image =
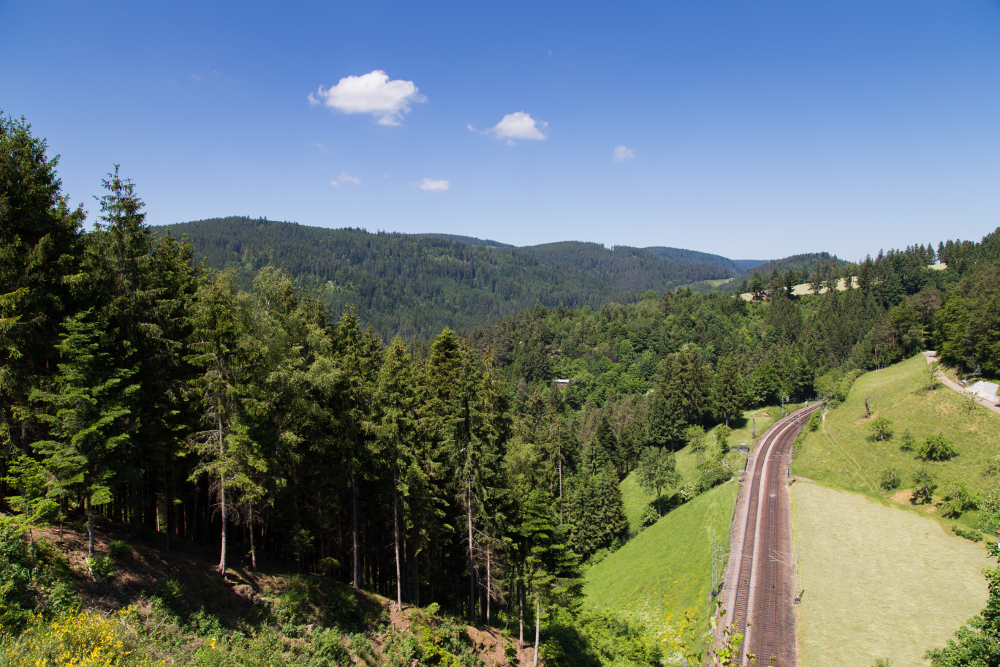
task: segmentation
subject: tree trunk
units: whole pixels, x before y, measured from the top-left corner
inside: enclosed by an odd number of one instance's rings
[[[164,494],[165,498],[164,517],[164,529],[166,540],[165,550],[170,551],[170,520],[171,500],[172,498],[168,481],[168,477],[164,466]]]
[[[491,575],[491,553],[488,547],[487,549],[487,575],[486,598],[486,625],[488,628],[491,624],[491,608],[490,604],[492,580]]]
[[[519,620],[519,648],[524,645],[524,608],[525,600],[524,587],[522,582],[518,582],[517,586],[518,594]]]
[[[473,538],[472,523],[471,500],[471,480],[467,478],[467,524],[469,545],[468,554],[469,580],[469,616],[470,624],[475,624],[475,575],[473,553]]]
[[[249,518],[249,535],[250,541],[251,563],[252,570],[256,572],[257,570],[256,546],[254,538],[252,511]]]
[[[534,667],[537,667],[538,663],[538,655],[540,632],[540,594],[536,590],[536,613],[535,620],[536,622],[534,652],[533,663]]]
[[[557,453],[559,460],[559,512],[560,526],[563,526],[563,487],[562,468],[561,445],[561,440],[558,446]]]
[[[353,560],[353,584],[355,588],[361,588],[361,580],[360,557],[358,541],[357,493],[355,477],[353,471],[351,475],[352,499],[352,538]]]
[[[88,520],[88,558],[93,558],[94,552],[94,525],[92,501],[89,497],[85,497],[85,501]]]
[[[219,571],[224,580],[226,573],[227,531],[228,509],[226,500],[225,485],[225,479],[224,475],[220,475],[220,497],[221,531],[221,541]],[[224,441],[221,415],[217,421],[220,446],[220,461],[224,456]]]
[[[394,536],[395,550],[397,594],[397,610],[401,611],[402,589],[402,574],[400,554],[399,510],[398,507],[398,463],[394,457],[393,468],[393,490],[394,512]]]

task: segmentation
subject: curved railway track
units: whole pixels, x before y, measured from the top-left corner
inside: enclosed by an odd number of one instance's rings
[[[782,547],[790,542],[790,523],[787,493],[783,491],[792,444],[807,419],[822,404],[816,403],[793,413],[779,421],[760,439],[749,475],[745,518],[741,526],[742,542],[735,545],[732,562],[735,590],[730,592],[734,623],[744,635],[743,653],[754,653],[758,665],[792,666],[796,664],[794,613],[791,605],[794,583],[788,551]]]

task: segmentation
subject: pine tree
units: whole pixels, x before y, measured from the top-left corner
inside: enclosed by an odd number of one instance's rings
[[[128,403],[140,386],[131,382],[134,371],[118,368],[113,354],[103,347],[99,324],[91,320],[92,310],[87,310],[76,315],[64,325],[66,332],[57,347],[61,360],[50,387],[33,390],[31,399],[40,409],[38,417],[49,429],[49,438],[33,444],[51,478],[55,492],[83,495],[88,518],[88,555],[92,556],[94,541],[93,506],[105,504],[111,500],[110,487],[120,453],[127,448],[130,436]]]
[[[713,388],[713,395],[715,410],[718,415],[722,417],[727,427],[731,418],[741,417],[746,404],[746,392],[745,385],[739,371],[738,362],[734,355],[729,355],[720,362],[718,371],[714,377]]]

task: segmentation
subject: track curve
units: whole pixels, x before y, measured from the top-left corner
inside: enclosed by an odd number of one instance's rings
[[[794,595],[794,576],[790,556],[790,515],[785,481],[793,442],[813,411],[818,410],[822,403],[816,403],[792,413],[779,421],[761,437],[749,463],[732,532],[734,537],[732,554],[727,569],[724,606],[731,610],[733,622],[744,636],[743,654],[753,653],[759,665],[792,666],[796,664],[795,620],[792,599]]]

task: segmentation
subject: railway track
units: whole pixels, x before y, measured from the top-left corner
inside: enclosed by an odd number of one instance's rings
[[[754,653],[757,665],[795,665],[794,615],[791,606],[794,582],[782,545],[790,540],[790,526],[787,494],[782,491],[793,441],[809,417],[822,404],[818,403],[795,412],[779,421],[761,439],[752,462],[742,530],[742,541],[733,553],[739,560],[734,563],[735,589],[731,594],[733,621],[744,636],[743,653]]]

